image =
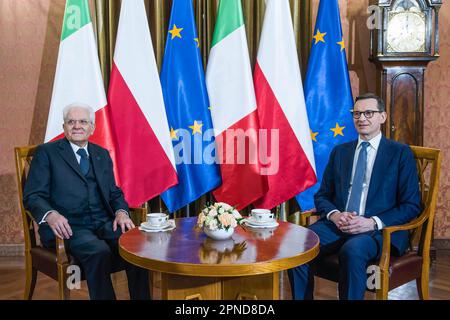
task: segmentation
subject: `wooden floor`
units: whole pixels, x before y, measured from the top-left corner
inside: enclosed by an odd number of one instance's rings
[[[0,300],[23,299],[24,275],[24,262],[23,258],[0,257]],[[436,261],[434,262],[430,271],[430,295],[431,299],[442,300],[450,300],[450,251],[438,251]],[[40,273],[39,274],[33,299],[48,300],[57,299],[57,287],[55,281]],[[316,290],[315,298],[319,300],[333,300],[337,298],[337,288],[336,284],[326,280],[320,279],[316,279]],[[411,282],[394,290],[389,293],[389,299],[396,300],[414,300],[418,298],[415,282]],[[113,282],[118,300],[129,299],[126,278],[124,271],[113,275]],[[282,299],[291,299],[290,288],[285,271],[280,282],[280,293]],[[80,290],[73,290],[71,294],[72,299],[77,300],[89,299],[85,280],[83,282]],[[373,293],[366,293],[366,299],[376,299]],[[154,298],[158,299],[160,295],[157,289],[153,293]]]

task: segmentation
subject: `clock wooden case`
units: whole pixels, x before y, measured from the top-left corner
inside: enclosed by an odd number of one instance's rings
[[[414,145],[423,145],[423,121],[425,109],[424,102],[424,91],[425,71],[428,63],[439,57],[439,10],[442,4],[442,0],[377,0],[369,3],[377,5],[379,22],[380,28],[371,29],[370,54],[369,59],[377,65],[377,93],[385,100],[388,119],[384,127],[384,133],[388,138]]]

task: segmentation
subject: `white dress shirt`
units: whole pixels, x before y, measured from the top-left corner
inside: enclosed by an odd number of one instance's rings
[[[363,216],[365,212],[367,198],[373,167],[375,161],[379,146],[382,136],[381,132],[376,136],[368,141],[363,140],[359,137],[353,161],[352,172],[350,183],[350,186],[348,192],[346,208],[347,209],[349,197],[351,192],[356,165],[359,154],[362,148],[361,146],[362,142],[368,142],[370,144],[367,148],[367,163],[362,192],[360,206],[359,215]],[[383,229],[383,224],[381,220],[375,216],[370,217],[376,221],[379,230]],[[329,219],[332,213],[339,211],[337,210],[333,210],[327,214],[327,218]]]

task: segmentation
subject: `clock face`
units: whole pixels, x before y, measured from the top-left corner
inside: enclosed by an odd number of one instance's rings
[[[426,52],[426,32],[425,13],[420,12],[403,11],[405,12],[390,12],[387,31],[387,52],[397,52],[401,53],[414,52]]]

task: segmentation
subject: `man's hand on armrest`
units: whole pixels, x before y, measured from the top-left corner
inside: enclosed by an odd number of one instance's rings
[[[50,226],[55,235],[61,239],[69,239],[72,235],[73,234],[70,226],[67,219],[56,211],[50,211],[45,218],[45,222]]]

